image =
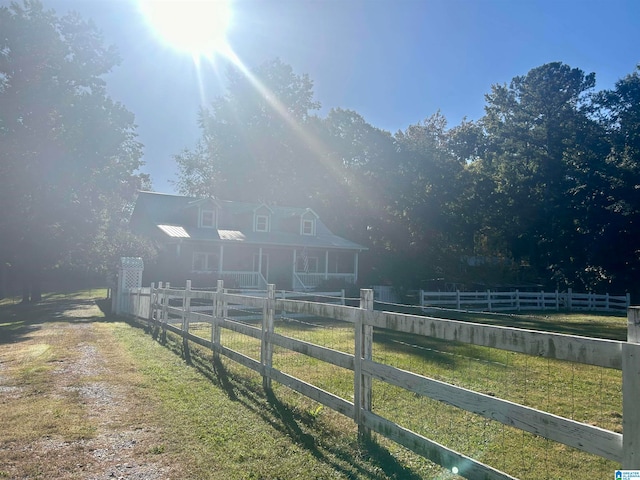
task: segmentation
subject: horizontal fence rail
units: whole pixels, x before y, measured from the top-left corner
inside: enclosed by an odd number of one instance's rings
[[[489,290],[472,292],[455,291],[451,292],[434,292],[419,290],[419,305],[425,310],[430,307],[449,308],[461,310],[480,310],[493,312],[506,311],[538,310],[601,311],[610,312],[614,311],[625,312],[630,305],[630,294],[615,296],[607,294],[581,293],[575,293],[570,289],[566,292],[542,292],[507,291],[503,292]]]
[[[189,281],[185,289],[171,288],[168,284],[144,289],[132,289],[128,296],[129,314],[213,351],[259,373],[267,390],[276,381],[354,420],[362,436],[376,432],[469,479],[511,479],[515,477],[458,452],[377,414],[372,407],[372,381],[382,382],[482,417],[619,463],[626,469],[640,469],[640,415],[636,406],[640,393],[640,308],[630,307],[628,315],[629,342],[616,341],[481,324],[424,316],[374,311],[373,290],[362,290],[359,307],[345,306],[344,294],[334,303],[319,303],[299,296],[294,299],[277,293],[271,284],[264,293],[230,293],[219,280],[216,291],[191,290]],[[622,371],[623,434],[425,376],[417,372],[407,371],[373,359],[373,329],[486,347],[538,357],[577,363]],[[351,395],[337,395],[274,367],[273,363],[274,347],[301,354],[351,372],[353,379]],[[273,328],[276,313],[326,318],[341,322],[354,332],[351,353],[277,333]],[[256,342],[254,352],[240,351],[221,340],[224,331],[246,336]],[[205,324],[212,330],[209,339],[190,332],[190,325]]]

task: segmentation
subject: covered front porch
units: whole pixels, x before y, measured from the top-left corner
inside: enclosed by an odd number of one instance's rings
[[[220,245],[217,277],[224,280],[226,285],[245,289],[266,289],[267,284],[274,283],[278,289],[298,291],[311,291],[326,282],[332,281],[356,284],[357,278],[359,251],[332,250],[328,249],[263,247],[242,245],[238,246]]]

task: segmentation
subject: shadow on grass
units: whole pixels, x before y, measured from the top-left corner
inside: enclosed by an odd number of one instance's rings
[[[626,316],[607,313],[584,312],[584,314],[573,312],[525,313],[510,313],[498,314],[472,313],[438,310],[434,315],[442,318],[501,326],[544,331],[565,334],[624,341],[627,337],[627,331]],[[586,317],[596,318],[596,320],[586,320]],[[620,320],[613,321],[613,317]],[[602,317],[602,321],[597,320]]]
[[[4,344],[15,343],[22,340],[29,340],[28,334],[33,331],[40,329],[39,321],[37,321],[30,315],[25,312],[25,306],[18,304],[16,305],[6,305],[0,306],[0,344]]]
[[[346,478],[400,478],[410,480],[417,480],[423,478],[419,474],[403,465],[386,449],[373,440],[358,441],[356,437],[351,438],[334,430],[319,418],[317,414],[289,405],[271,390],[264,390],[258,377],[252,377],[235,370],[231,371],[220,358],[203,348],[193,346],[188,348],[188,363],[214,384],[219,386],[233,402],[237,402],[260,418],[274,429],[290,438],[297,445]],[[165,346],[176,355],[186,357],[182,338],[170,332],[166,336]],[[161,329],[146,326],[145,330],[159,341],[161,337]],[[130,321],[133,326],[140,327],[141,323]]]
[[[229,362],[214,358],[210,351],[199,347],[185,347],[182,337],[168,333],[162,343],[176,354],[187,358],[190,364],[227,394],[229,398],[255,414],[274,429],[286,435],[316,458],[346,478],[402,478],[411,480],[421,478],[417,470],[409,468],[401,463],[383,446],[373,441],[359,441],[354,435],[342,434],[316,413],[294,406],[286,401],[287,396],[263,390],[259,375],[250,374],[248,370]],[[621,319],[589,318],[553,316],[517,315],[487,316],[457,313],[453,319],[458,320],[497,325],[598,337],[625,338],[626,326]],[[418,337],[396,332],[376,330],[375,341],[396,352],[409,353],[443,364],[450,364],[458,361],[449,355],[455,344],[426,337]],[[154,338],[162,339],[157,330],[151,332]],[[485,354],[473,351],[475,356]],[[313,328],[309,324],[300,328]]]
[[[40,303],[21,303],[0,305],[0,344],[12,343],[29,340],[29,333],[40,329],[43,324],[54,322],[69,322],[73,323],[84,322],[104,321],[104,311],[108,309],[108,300],[97,300],[71,296],[46,295]]]
[[[428,361],[451,367],[455,366],[457,360],[450,354],[456,347],[457,343],[421,336],[412,336],[402,332],[383,329],[374,329],[374,343],[384,345],[385,349],[391,351],[404,355],[416,356],[424,359]]]

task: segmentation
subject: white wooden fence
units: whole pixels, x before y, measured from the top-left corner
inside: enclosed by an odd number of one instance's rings
[[[619,463],[626,469],[640,469],[640,410],[636,407],[640,394],[640,306],[628,309],[628,341],[616,341],[481,324],[373,310],[373,290],[361,290],[360,307],[276,298],[274,286],[270,285],[266,297],[233,294],[225,291],[220,280],[216,291],[197,291],[163,286],[131,290],[130,314],[150,324],[183,337],[185,344],[191,341],[210,349],[217,355],[223,355],[263,375],[263,386],[268,389],[274,380],[353,419],[364,436],[374,431],[449,469],[456,467],[459,475],[469,479],[514,479],[510,475],[446,447],[372,412],[372,379],[378,380],[504,424]],[[433,379],[372,360],[373,328],[388,329],[398,332],[489,347],[523,354],[622,370],[623,388],[623,434],[608,430]],[[353,355],[274,333],[274,312],[282,310],[343,321],[353,325],[355,342]],[[273,367],[272,360],[274,345],[353,371],[353,399],[340,397],[285,373]],[[261,348],[259,361],[220,343],[222,328],[261,340]],[[240,304],[263,311],[261,326],[254,326],[236,321],[227,311],[230,304]],[[192,322],[205,322],[211,325],[211,339],[202,338],[188,331]],[[209,302],[214,315],[191,311],[193,302]]]
[[[570,289],[566,292],[543,292],[525,292],[515,291],[501,292],[491,291],[463,292],[459,291],[451,292],[430,292],[419,290],[419,303],[425,310],[429,307],[452,308],[461,310],[508,311],[535,310],[557,310],[614,311],[626,311],[630,304],[630,295],[614,296],[607,294],[581,293],[575,293]]]

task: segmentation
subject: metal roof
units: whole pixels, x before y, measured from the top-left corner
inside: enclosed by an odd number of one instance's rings
[[[190,238],[190,236],[187,232],[182,226],[168,225],[157,225],[158,228],[170,237],[175,238]]]
[[[262,203],[235,202],[209,198],[200,198],[140,191],[132,217],[132,223],[147,222],[171,239],[189,239],[189,241],[234,242],[275,246],[328,248],[358,250],[364,250],[368,248],[332,233],[312,209],[300,207],[288,207],[268,205],[271,212],[270,232],[253,232],[253,221],[248,220],[255,210],[266,204]],[[188,217],[192,211],[207,200],[215,202],[219,207],[218,228],[200,228],[189,224]],[[292,222],[297,217],[301,219],[311,212],[316,216],[316,235],[304,235],[292,232]]]

